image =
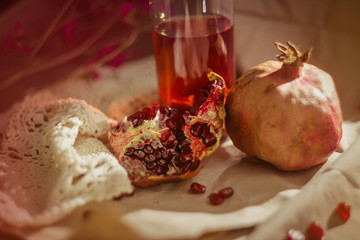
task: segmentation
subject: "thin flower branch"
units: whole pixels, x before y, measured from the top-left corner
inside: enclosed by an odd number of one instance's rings
[[[44,33],[41,37],[37,45],[34,50],[30,56],[29,61],[31,62],[36,55],[42,47],[46,41],[53,32],[54,29],[58,24],[61,19],[70,7],[72,4],[74,0],[67,0],[54,18],[52,22],[50,23],[48,27]]]
[[[104,0],[99,3],[96,3],[96,2],[88,9],[76,14],[70,13],[68,17],[60,20],[58,25],[56,29],[53,30],[56,32],[62,26],[68,22],[78,19],[92,12],[96,11],[96,10],[110,2],[110,0]]]

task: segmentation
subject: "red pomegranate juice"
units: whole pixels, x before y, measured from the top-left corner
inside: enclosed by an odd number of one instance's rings
[[[153,32],[154,53],[155,55],[158,78],[159,95],[162,103],[183,110],[188,110],[201,96],[200,89],[208,83],[207,72],[211,70],[224,78],[227,86],[227,91],[233,84],[235,77],[234,63],[233,34],[233,25],[229,19],[221,16],[213,16],[205,17],[200,17],[178,18],[177,19],[165,21],[159,24]]]

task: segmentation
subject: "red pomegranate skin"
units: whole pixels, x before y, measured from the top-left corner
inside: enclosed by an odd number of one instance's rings
[[[277,61],[267,61],[251,69],[238,79],[228,96],[225,107],[226,113],[225,123],[227,132],[236,147],[248,154],[269,162],[279,169],[289,171],[306,169],[325,162],[332,153],[338,148],[342,133],[342,116],[340,104],[332,77],[327,73],[313,65],[305,63],[295,66]]]

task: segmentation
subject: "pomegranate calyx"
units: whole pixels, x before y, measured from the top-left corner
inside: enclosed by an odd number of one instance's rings
[[[288,46],[288,47],[279,42],[275,42],[277,49],[283,53],[276,56],[278,60],[282,61],[285,65],[289,66],[298,67],[302,67],[303,63],[307,62],[310,57],[311,48],[306,51],[302,54],[295,46],[295,45],[288,41],[286,42]]]

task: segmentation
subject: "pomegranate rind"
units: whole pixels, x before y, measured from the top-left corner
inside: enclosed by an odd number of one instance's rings
[[[119,162],[127,171],[132,182],[136,185],[142,187],[149,187],[160,183],[186,179],[195,176],[200,170],[203,164],[203,159],[212,153],[219,147],[223,129],[224,129],[225,109],[225,101],[224,97],[225,89],[225,81],[218,75],[210,71],[208,75],[211,85],[211,89],[205,101],[199,106],[194,115],[187,113],[181,114],[184,124],[181,129],[184,136],[190,144],[190,148],[192,152],[192,164],[189,170],[184,171],[175,164],[170,164],[166,173],[160,175],[148,170],[143,162],[125,154],[126,150],[130,148],[142,148],[146,144],[150,144],[155,149],[159,149],[163,146],[161,140],[162,134],[170,130],[168,126],[163,123],[167,120],[160,112],[160,105],[155,103],[152,108],[157,109],[155,118],[143,121],[141,125],[134,126],[134,123],[125,118],[115,126],[111,127],[108,134],[110,144]],[[204,139],[193,136],[191,130],[194,124],[206,124],[208,132],[212,136],[216,138],[216,142],[213,138],[210,144],[206,144]],[[167,150],[172,152],[176,149]]]
[[[161,176],[153,175],[149,177],[144,179],[140,179],[132,181],[136,186],[140,187],[145,188],[161,184],[162,183],[178,181],[185,180],[195,176],[199,173],[203,165],[203,161],[200,161],[198,168],[197,168],[193,171],[189,171],[184,174],[180,175],[173,175]]]

